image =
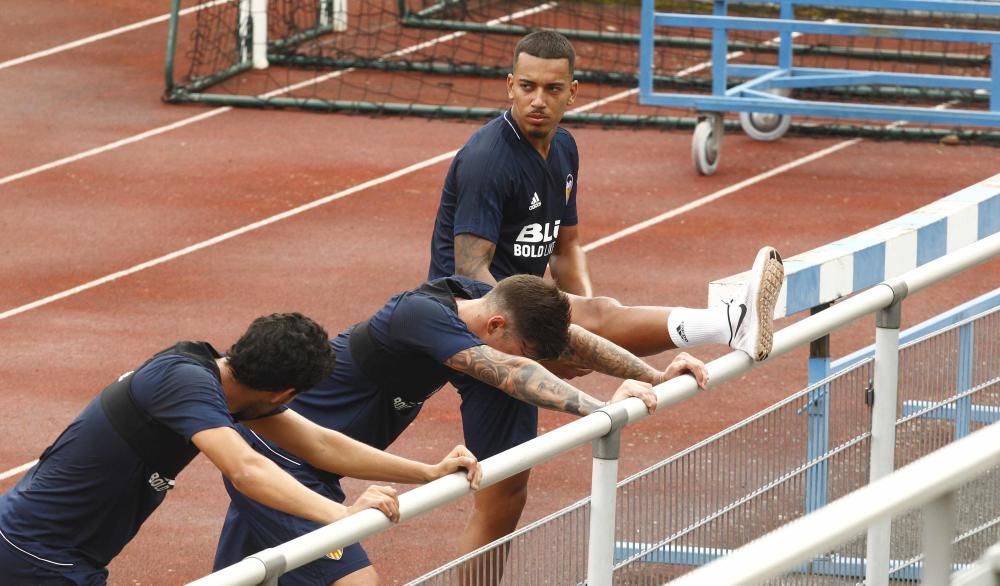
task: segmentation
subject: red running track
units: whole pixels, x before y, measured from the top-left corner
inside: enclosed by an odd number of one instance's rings
[[[165,24],[160,23],[0,71],[0,314],[26,305],[457,149],[479,124],[441,121],[167,106],[160,102]],[[0,392],[9,415],[0,429],[0,474],[34,459],[105,383],[178,338],[201,338],[226,348],[254,316],[271,311],[298,310],[318,318],[332,333],[367,315],[394,293],[425,278],[430,233],[446,159],[286,219],[0,319]],[[589,253],[596,291],[633,304],[704,305],[707,281],[744,270],[762,244],[774,244],[788,257],[886,221],[995,174],[1000,158],[993,148],[859,141]],[[839,143],[840,139],[791,138],[764,145],[737,134],[727,137],[721,171],[711,178],[697,178],[690,169],[687,132],[574,129],[581,151],[580,215],[587,243]],[[177,488],[110,568],[112,585],[178,584],[208,573],[226,501],[219,474],[200,457],[181,475]],[[638,471],[800,389],[805,380],[806,349],[800,349],[630,428],[624,438],[622,475]],[[0,0],[0,62],[161,14],[161,8],[129,1],[52,0],[43,11],[29,3]],[[365,542],[387,584],[401,583],[451,559],[471,501],[466,499]],[[524,522],[531,522],[588,494],[590,451],[581,449],[535,469]],[[434,461],[461,439],[456,395],[446,389],[429,402],[420,418],[391,449],[397,454]],[[905,301],[904,328],[997,286],[1000,264],[995,261]],[[138,142],[14,178],[39,166],[198,115],[206,118]],[[873,341],[874,321],[866,318],[833,336],[833,353],[840,356]],[[578,382],[587,391],[606,397],[614,386],[608,378],[593,375]],[[543,413],[542,430],[567,422],[563,414]],[[711,347],[696,354],[709,360],[725,350]],[[0,481],[0,491],[10,489],[17,475]],[[350,481],[347,492],[356,495],[362,483]],[[663,367],[670,354],[650,358]],[[431,531],[439,537],[431,546],[424,537]]]

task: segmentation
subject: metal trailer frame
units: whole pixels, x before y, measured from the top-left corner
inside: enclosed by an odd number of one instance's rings
[[[794,20],[795,6],[817,6],[835,8],[906,10],[947,13],[965,16],[1000,16],[1000,2],[944,0],[713,0],[713,15],[701,15],[655,12],[655,0],[643,0],[640,33],[639,98],[640,104],[690,108],[698,112],[699,121],[695,128],[692,146],[692,158],[697,171],[703,175],[711,175],[717,168],[723,131],[723,112],[740,112],[740,126],[755,140],[777,140],[788,128],[791,115],[1000,127],[1000,32],[970,29],[875,25]],[[990,45],[990,77],[909,74],[859,70],[798,67],[793,65],[793,35],[800,33]],[[711,56],[712,92],[708,95],[654,92],[653,61],[656,27],[687,27],[711,30]],[[787,94],[793,89],[843,87],[860,85],[955,89],[989,94],[988,110],[950,109],[927,107],[849,103],[794,99]],[[728,30],[777,33],[778,55],[776,66],[728,64]],[[729,3],[765,3],[779,6],[779,18],[730,17],[726,14]],[[746,80],[729,88],[729,78]]]

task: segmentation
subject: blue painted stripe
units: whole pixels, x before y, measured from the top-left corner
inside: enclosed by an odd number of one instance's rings
[[[956,405],[931,401],[905,401],[902,406],[901,417],[908,417],[932,407],[937,407],[920,416],[925,419],[948,420],[957,420],[959,410]],[[990,425],[1000,420],[1000,406],[990,405],[971,405],[970,409],[971,423],[986,425]]]
[[[707,547],[687,546],[671,544],[656,548],[642,556],[638,561],[653,564],[682,565],[702,566],[736,551],[720,547]],[[819,557],[790,569],[786,572],[818,576],[828,576],[862,578],[866,575],[866,559],[835,554]],[[909,565],[906,561],[892,559],[890,563],[889,577],[894,580],[918,581],[922,579],[923,562],[918,561]],[[615,563],[619,563],[652,548],[651,544],[642,543],[616,542],[614,555]],[[954,572],[960,571],[966,568],[967,564],[956,563],[951,566]]]
[[[852,291],[858,291],[875,285],[885,280],[885,243],[883,242],[858,251],[854,254],[853,269],[853,284]]]
[[[978,238],[983,239],[995,233],[1000,232],[1000,193],[987,200],[982,201],[978,206]]]
[[[947,219],[945,218],[922,227],[917,230],[917,265],[919,266],[946,254],[947,250]]]
[[[800,311],[811,308],[820,304],[819,298],[820,286],[820,267],[815,265],[787,275],[787,286],[786,315],[791,315]]]
[[[786,300],[781,315],[788,316],[833,300],[821,298],[821,292],[849,294],[874,286],[888,277],[886,271],[888,266],[919,266],[948,254],[949,230],[962,230],[962,235],[951,234],[953,243],[966,242],[974,235],[976,241],[1000,233],[1000,190],[997,177],[965,188],[934,203],[859,233],[785,260],[786,282]],[[852,271],[845,275],[842,270],[827,271],[821,284],[822,265],[841,261],[852,254]],[[972,206],[976,206],[975,226],[968,225],[967,219],[971,221]],[[889,244],[897,257],[887,258]],[[710,293],[716,291],[717,282],[712,282]],[[829,282],[832,277],[844,282]]]

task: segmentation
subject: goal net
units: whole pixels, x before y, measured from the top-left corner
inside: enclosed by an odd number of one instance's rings
[[[576,77],[582,83],[576,106],[565,120],[664,127],[691,127],[694,113],[641,106],[637,99],[640,15],[640,0],[561,0],[548,2],[517,0],[205,0],[185,10],[174,0],[168,43],[166,101],[225,105],[465,117],[492,117],[509,105],[504,80],[511,67],[513,47],[525,33],[542,28],[558,30],[571,39],[578,53]],[[990,76],[990,55],[979,46],[948,46],[920,41],[803,38],[795,40],[794,51],[809,64],[900,72]],[[711,39],[701,30],[671,30],[670,36],[658,37],[654,77],[656,89],[704,92],[711,86]],[[872,8],[828,8],[808,6],[796,8],[797,19],[832,20],[893,25],[998,29],[1000,18],[973,14],[964,19],[952,14]],[[936,92],[932,88],[854,87],[848,90],[828,89],[837,99],[940,103],[954,101],[986,107],[988,96],[971,92]],[[767,35],[731,31],[728,47],[738,63],[774,63],[778,45]],[[778,17],[777,3],[729,2],[728,13],[735,16]],[[657,10],[693,13],[712,13],[713,0],[659,0]],[[865,127],[840,128],[841,124],[807,120],[794,127],[804,132],[866,134]],[[889,136],[911,130],[881,126],[866,130]]]

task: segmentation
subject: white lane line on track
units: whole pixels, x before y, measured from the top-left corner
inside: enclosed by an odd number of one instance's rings
[[[297,215],[339,199],[451,159],[458,153],[456,149],[425,160],[388,174],[275,215],[184,248],[12,309],[0,313],[0,321],[159,265]],[[586,245],[583,250],[590,251],[656,224],[721,198],[751,185],[858,143],[863,139],[852,139],[800,158],[679,207],[639,223]],[[200,115],[89,151],[89,156],[183,126],[231,110],[230,106],[204,112]],[[493,20],[488,23],[496,24],[556,6],[555,2]],[[17,474],[33,466],[34,462],[0,473],[0,479]],[[433,43],[456,38],[456,32],[428,42]],[[706,64],[700,64],[678,73],[687,74],[702,68]],[[578,107],[578,111],[593,109],[596,105],[592,103]],[[619,94],[622,98],[631,95],[633,91]],[[597,106],[608,102],[611,98],[605,98]],[[316,79],[329,79],[330,75]],[[0,186],[7,181],[0,179]]]
[[[584,251],[590,251],[628,236],[662,222],[698,208],[755,184],[859,143],[864,139],[857,138],[841,142],[784,164],[697,199],[587,244],[583,247]]]
[[[135,135],[23,171],[0,178],[0,186],[55,168],[100,154],[131,144],[231,111],[233,107],[225,106]],[[274,90],[260,96],[266,99],[320,83],[353,71],[353,67],[313,78]],[[404,55],[413,51],[425,48],[464,36],[466,32],[458,32],[440,36],[407,48],[384,54],[382,58]],[[558,3],[550,2],[485,22],[486,26],[493,26],[555,8]],[[217,0],[218,3],[230,0]]]
[[[38,166],[15,174],[0,178],[0,186],[29,176],[100,154],[162,134],[205,120],[232,110],[231,106],[226,106],[208,111],[170,124],[153,129],[67,157]]]
[[[0,473],[0,481],[4,480],[11,477],[15,476],[29,469],[39,461],[37,459],[32,461],[11,469],[4,472]]]
[[[5,61],[0,63],[0,70],[32,61],[82,46],[169,20],[170,14],[165,14],[97,34],[24,56]],[[203,9],[212,7],[234,0],[217,0],[209,3],[180,10],[178,14],[182,16],[196,12]]]
[[[424,160],[393,172],[274,215],[203,241],[88,282],[0,313],[0,321],[94,288],[121,278],[162,264],[300,214],[353,194],[357,193],[451,159],[457,153],[457,149]],[[864,139],[850,139],[791,161],[676,208],[655,216],[584,246],[585,251],[593,250],[659,223],[707,204],[745,188],[858,143]]]
[[[8,318],[94,288],[99,286],[159,265],[281,221],[361,191],[374,187],[420,170],[451,158],[456,154],[458,150],[453,150],[346,189],[216,236],[161,256],[32,302],[0,313],[0,320]]]
[[[275,215],[268,218],[187,247],[36,301],[0,313],[0,320],[40,307],[59,300],[192,253],[302,213],[342,198],[451,159],[459,151],[453,150],[425,160],[394,172]],[[795,168],[842,150],[863,141],[863,139],[851,139],[812,153],[661,214],[638,223],[584,246],[584,251],[590,251],[707,204],[745,188]],[[35,461],[1,473],[0,480],[20,473],[34,465]]]
[[[32,302],[0,313],[0,320],[40,307],[126,276],[189,254],[325,204],[449,159],[457,153],[457,149],[417,163],[405,168],[336,193],[185,248]],[[11,176],[0,178],[0,185],[49,169],[123,146],[230,111],[232,107],[222,107],[100,147]],[[441,36],[410,47],[387,53],[384,57],[404,55],[413,51],[458,38],[467,33],[461,32]],[[500,24],[557,7],[557,2],[550,2],[489,21],[487,25]],[[263,97],[269,97],[321,82],[349,71],[343,70],[273,91]],[[0,480],[21,473],[35,464],[37,460],[0,473]]]

